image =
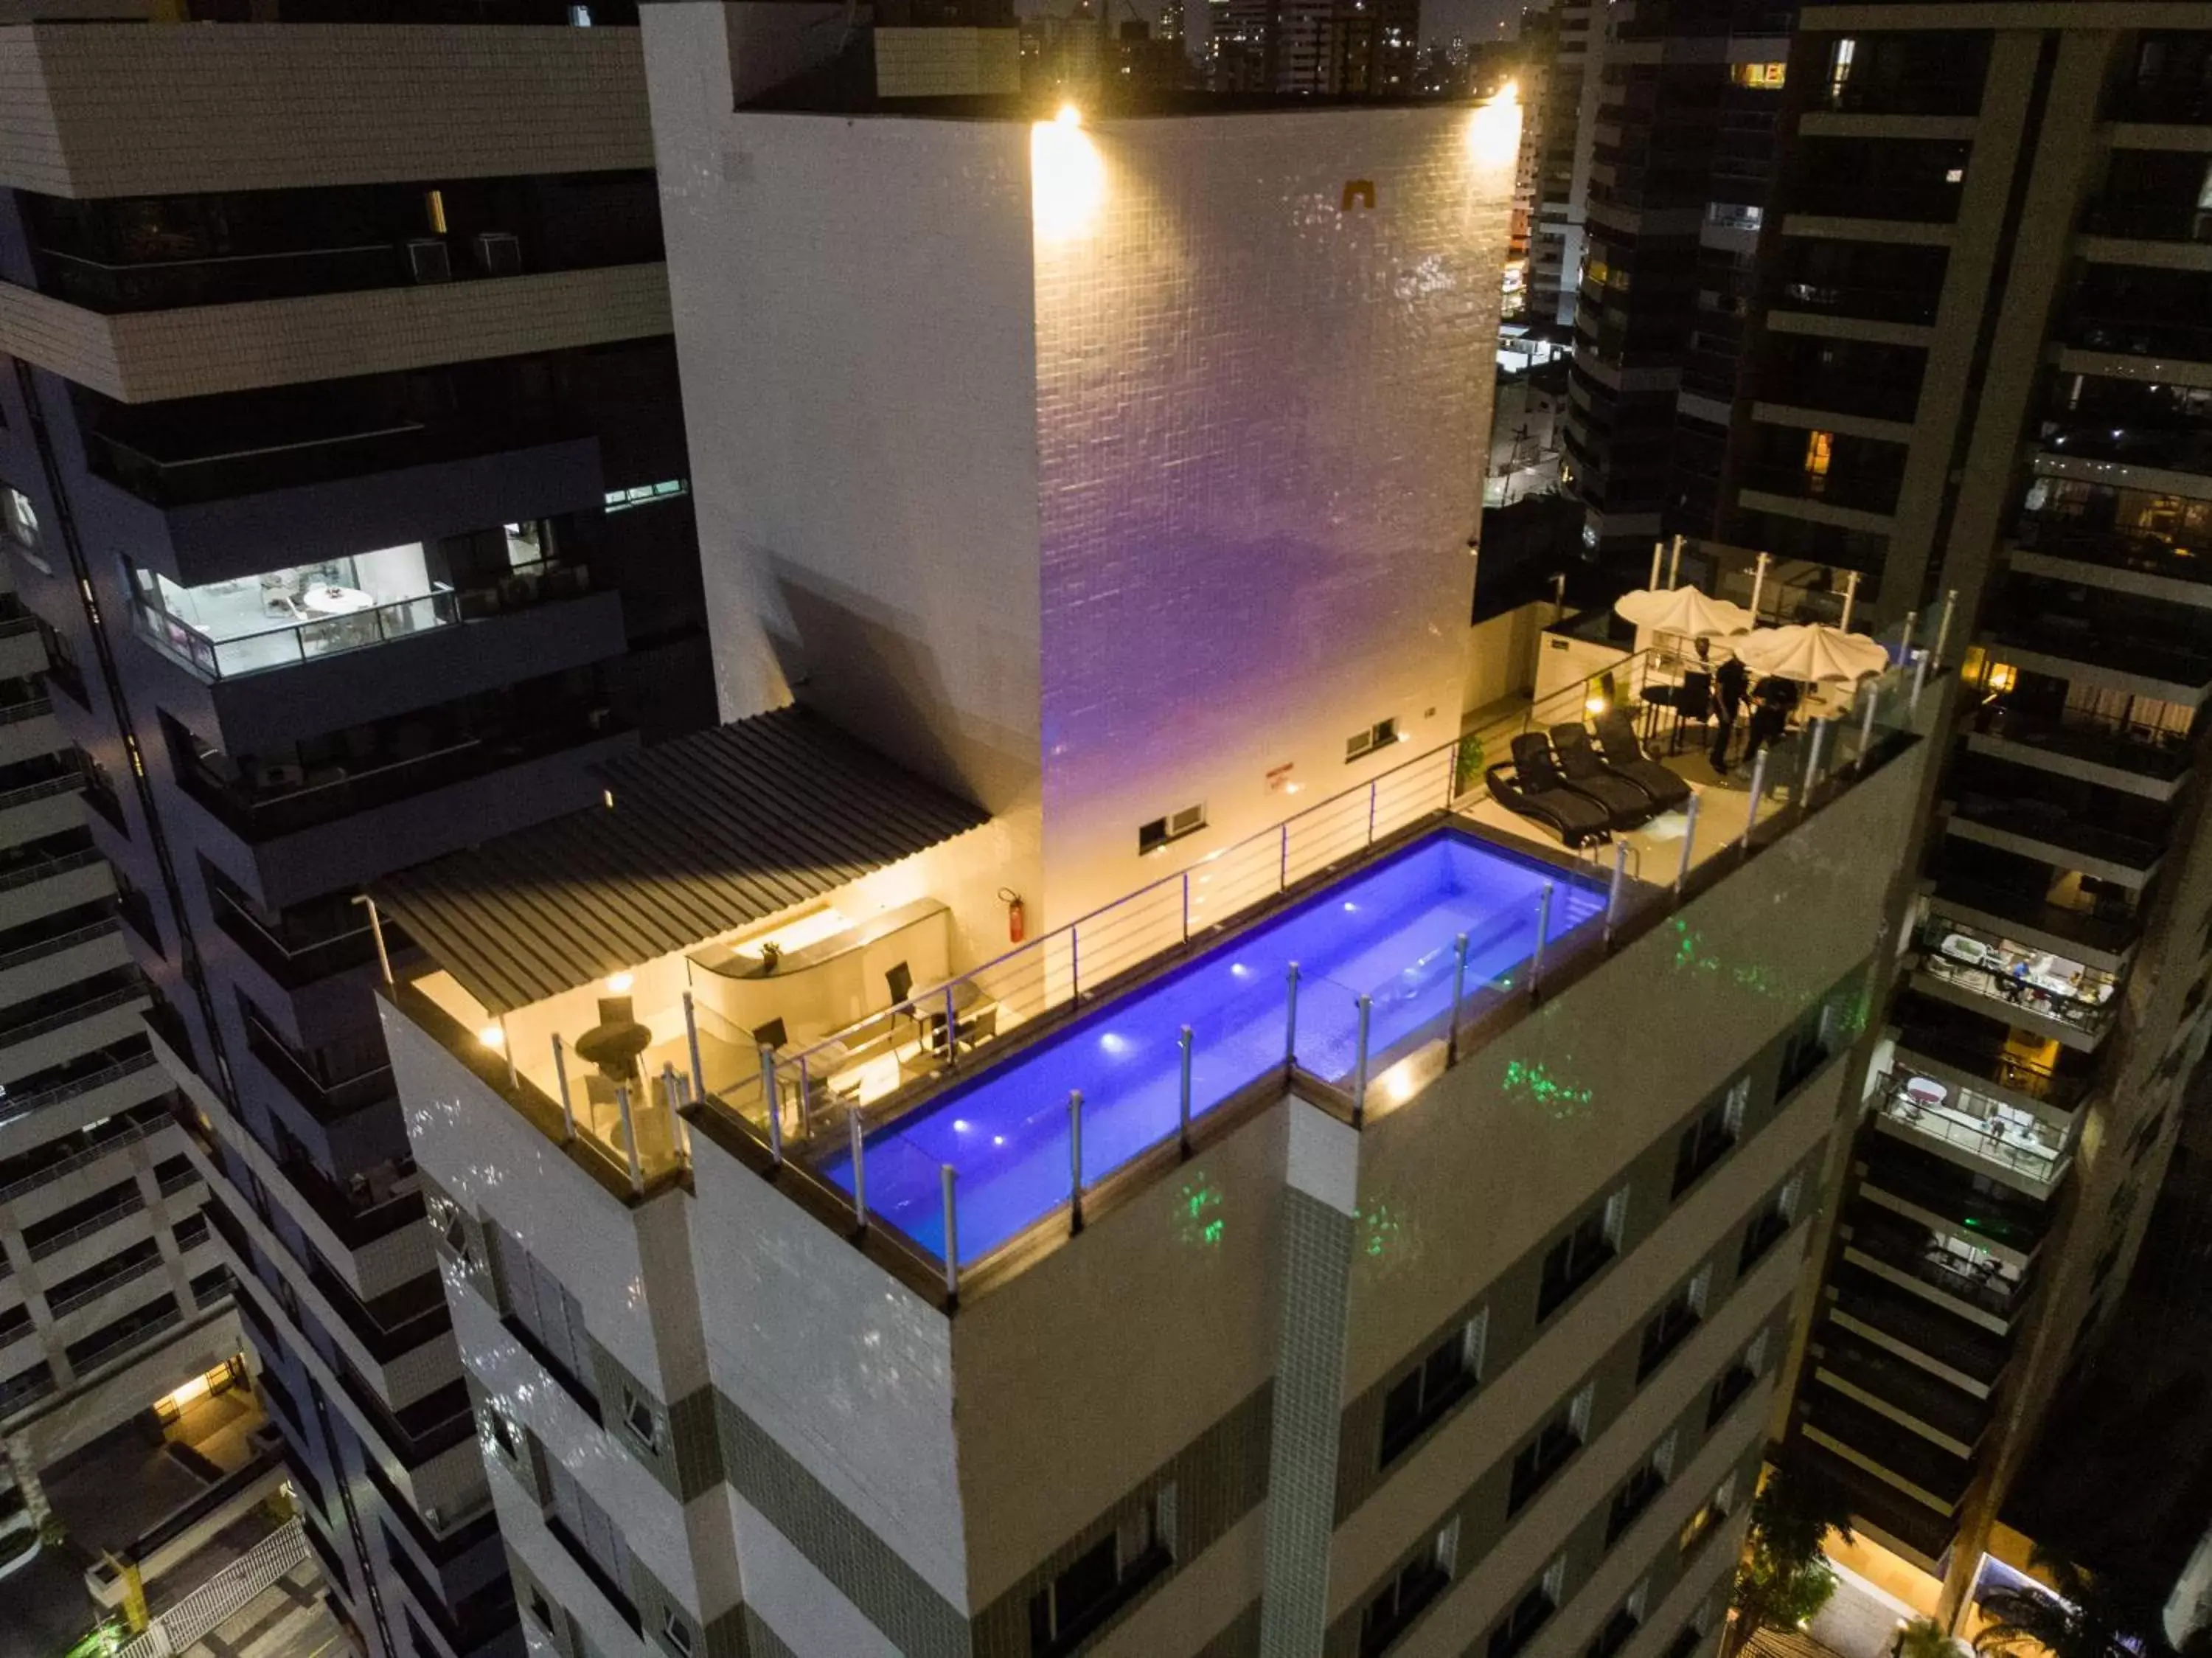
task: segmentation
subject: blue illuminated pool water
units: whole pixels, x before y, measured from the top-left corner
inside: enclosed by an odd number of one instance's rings
[[[1300,964],[1296,1043],[1300,1066],[1325,1079],[1348,1077],[1356,1064],[1358,995],[1370,997],[1370,1055],[1377,1055],[1449,1014],[1457,935],[1469,937],[1467,994],[1510,974],[1534,953],[1540,889],[1555,882],[1547,937],[1556,940],[1602,908],[1603,894],[1557,869],[1442,830],[1129,994],[1111,999],[1053,1037],[1022,1050],[868,1137],[864,1155],[868,1205],[933,1253],[943,1253],[940,1165],[956,1167],[961,1258],[970,1262],[1068,1202],[1070,1181],[1069,1091],[1083,1092],[1083,1170],[1086,1186],[1178,1131],[1181,1027],[1192,1027],[1194,1117],[1284,1063],[1288,963]],[[853,1184],[849,1152],[825,1160],[821,1173],[849,1192]]]

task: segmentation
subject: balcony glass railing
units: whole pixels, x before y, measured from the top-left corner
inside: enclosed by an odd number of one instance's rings
[[[210,680],[221,680],[291,666],[308,660],[380,644],[458,623],[461,619],[458,595],[449,588],[439,583],[434,591],[325,617],[280,623],[276,626],[219,638],[143,600],[133,605],[133,616],[138,632]]]
[[[1909,746],[1916,729],[1912,674],[1898,668],[1863,683],[1858,704],[1825,728],[1823,745],[1784,744],[1767,776],[1787,780],[1791,802],[1693,838],[1680,859],[1684,879],[1623,880],[1610,900],[1602,869],[1582,878],[1529,864],[1457,822],[1453,809],[1473,780],[1457,772],[1455,747],[1431,752],[1075,922],[815,1041],[763,1051],[765,1038],[724,1027],[688,993],[687,958],[638,965],[610,1009],[594,984],[495,1018],[449,973],[428,970],[394,986],[398,1006],[520,1113],[600,1173],[610,1191],[641,1192],[681,1171],[690,1156],[686,1121],[671,1106],[706,1095],[702,1121],[754,1147],[814,1203],[851,1216],[926,1279],[955,1283],[963,1267],[1020,1236],[1079,1217],[1087,1192],[1144,1158],[1170,1155],[1200,1117],[1290,1082],[1335,1102],[1354,1120],[1403,1098],[1522,1014],[1534,984],[1661,921]],[[1224,931],[1296,888],[1303,896],[1229,940]],[[1378,838],[1402,840],[1387,856],[1367,857]],[[957,1215],[939,1201],[957,1184]]]
[[[1959,1149],[1984,1161],[1998,1164],[2024,1177],[2045,1196],[2063,1174],[2070,1159],[2070,1134],[2014,1107],[1900,1066],[1880,1083],[1878,1111],[1887,1119],[1919,1136]]]
[[[2156,780],[2172,781],[2186,776],[2192,764],[2191,728],[2079,707],[2063,707],[2055,711],[2009,701],[2000,692],[1972,714],[1972,728],[1978,733],[2061,756]]]

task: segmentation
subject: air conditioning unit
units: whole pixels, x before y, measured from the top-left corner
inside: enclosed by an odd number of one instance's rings
[[[446,243],[437,239],[416,239],[406,242],[405,248],[411,278],[417,285],[446,282],[452,279],[450,252]]]
[[[501,231],[488,231],[477,234],[475,239],[476,256],[479,267],[484,274],[495,277],[520,275],[521,265],[519,241],[514,234]]]

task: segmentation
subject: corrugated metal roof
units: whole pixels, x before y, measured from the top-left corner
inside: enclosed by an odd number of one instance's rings
[[[802,904],[985,822],[988,814],[906,771],[811,713],[795,705],[617,759],[599,768],[614,806],[585,810],[420,866],[374,885],[377,903],[492,1012],[506,1012]]]

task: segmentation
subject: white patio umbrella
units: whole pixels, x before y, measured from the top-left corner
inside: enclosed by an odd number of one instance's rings
[[[1804,624],[1756,630],[1734,643],[1735,654],[1754,673],[1806,682],[1826,680],[1851,681],[1884,670],[1890,663],[1887,650],[1875,640],[1824,624]]]
[[[1615,614],[1640,629],[1692,637],[1743,633],[1753,627],[1753,613],[1731,602],[1712,599],[1693,586],[1667,589],[1649,588],[1626,593],[1614,605]]]

